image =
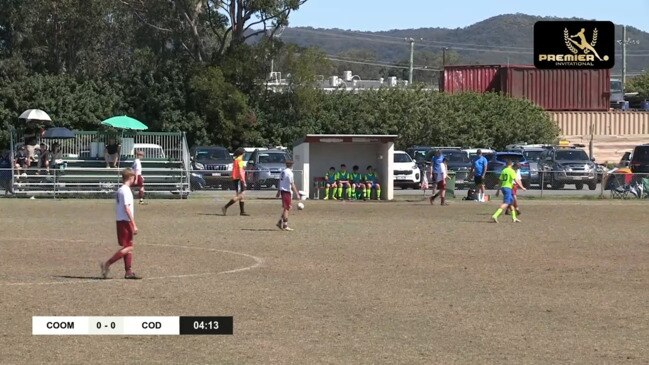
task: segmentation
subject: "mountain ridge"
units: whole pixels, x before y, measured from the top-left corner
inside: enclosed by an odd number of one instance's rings
[[[404,38],[413,38],[415,42],[415,54],[426,52],[435,54],[441,53],[443,48],[458,54],[459,58],[455,63],[466,64],[532,64],[533,38],[533,25],[538,20],[588,20],[579,18],[543,17],[517,13],[494,16],[462,28],[449,28],[435,27],[396,29],[373,32],[369,32],[336,28],[288,27],[281,36],[282,41],[304,47],[319,47],[329,56],[338,56],[361,51],[374,57],[368,59],[384,62],[403,64],[409,58],[409,45]],[[629,74],[637,73],[649,68],[649,33],[627,25],[627,37],[641,43],[627,46],[627,69]],[[621,46],[616,43],[616,63],[613,73],[621,73],[622,65]],[[616,24],[616,39],[622,39],[622,26]]]

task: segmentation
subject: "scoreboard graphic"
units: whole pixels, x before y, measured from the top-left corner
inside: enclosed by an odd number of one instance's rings
[[[32,335],[233,335],[233,316],[129,316],[125,317],[111,316],[102,317],[82,316],[33,316],[32,321]]]

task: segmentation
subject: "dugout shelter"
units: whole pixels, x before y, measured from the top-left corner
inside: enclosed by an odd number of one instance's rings
[[[379,182],[382,188],[381,200],[392,200],[394,195],[394,175],[393,166],[394,144],[399,135],[364,135],[342,134],[308,134],[293,145],[293,154],[295,177],[297,188],[303,191],[312,199],[318,196],[315,182],[318,178],[322,178],[332,165],[338,170],[341,164],[345,163],[350,173],[353,166],[358,165],[361,172],[365,173],[367,165],[372,165],[379,175]]]

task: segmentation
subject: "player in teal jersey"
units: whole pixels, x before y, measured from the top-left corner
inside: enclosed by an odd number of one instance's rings
[[[351,186],[350,179],[351,177],[349,172],[348,172],[345,164],[341,164],[340,169],[336,175],[337,195],[338,199],[343,199],[343,190],[347,191],[345,192],[348,200],[351,196]]]
[[[359,199],[359,191],[363,193],[361,196],[365,197],[366,186],[363,182],[363,175],[359,171],[359,167],[355,165],[352,170],[351,176],[352,192],[352,198]]]
[[[380,200],[381,194],[381,187],[379,183],[378,174],[374,170],[371,165],[367,167],[367,172],[364,178],[366,184],[365,197],[366,200],[370,199],[372,189],[375,189],[376,191],[377,200]]]
[[[329,171],[325,174],[325,195],[324,200],[328,200],[329,199],[329,195],[330,189],[332,192],[332,199],[336,201],[336,186],[337,188],[336,179],[336,172],[334,167],[330,167]]]
[[[526,190],[517,176],[516,171],[512,167],[512,160],[507,160],[507,167],[502,170],[499,178],[501,191],[503,195],[503,202],[498,210],[494,214],[492,218],[495,223],[498,223],[498,218],[504,210],[514,203],[513,190],[514,184],[518,184],[524,190]],[[521,222],[517,217],[516,210],[513,208],[512,213],[513,222]]]

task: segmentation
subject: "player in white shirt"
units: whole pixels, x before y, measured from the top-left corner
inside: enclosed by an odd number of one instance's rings
[[[132,169],[127,168],[122,171],[122,180],[123,184],[118,190],[116,196],[116,221],[118,244],[121,247],[108,261],[100,263],[101,273],[103,278],[107,278],[110,266],[114,263],[122,259],[124,260],[125,272],[125,279],[141,279],[134,274],[131,268],[132,263],[133,237],[139,232],[134,217],[134,212],[133,195],[131,189],[135,182],[135,175]]]
[[[438,191],[435,195],[431,196],[430,203],[433,204],[435,199],[440,195],[441,205],[446,206],[449,204],[445,202],[446,186],[446,180],[449,178],[448,173],[447,160],[448,159],[444,158],[442,163],[440,163],[439,169],[438,173],[434,174],[435,176],[436,187]]]
[[[286,163],[286,167],[282,172],[280,176],[279,185],[277,194],[277,198],[281,196],[283,209],[281,217],[277,223],[277,227],[286,231],[293,231],[293,229],[288,226],[288,221],[289,211],[291,210],[292,202],[292,195],[293,191],[299,198],[299,193],[294,182],[294,175],[292,169],[293,161],[287,159]]]
[[[141,159],[144,158],[144,151],[136,151],[136,157],[132,165],[132,169],[135,175],[135,183],[133,186],[139,188],[138,195],[139,200],[139,204],[144,204],[144,196],[145,192],[144,183],[144,179],[142,173],[142,166]]]

